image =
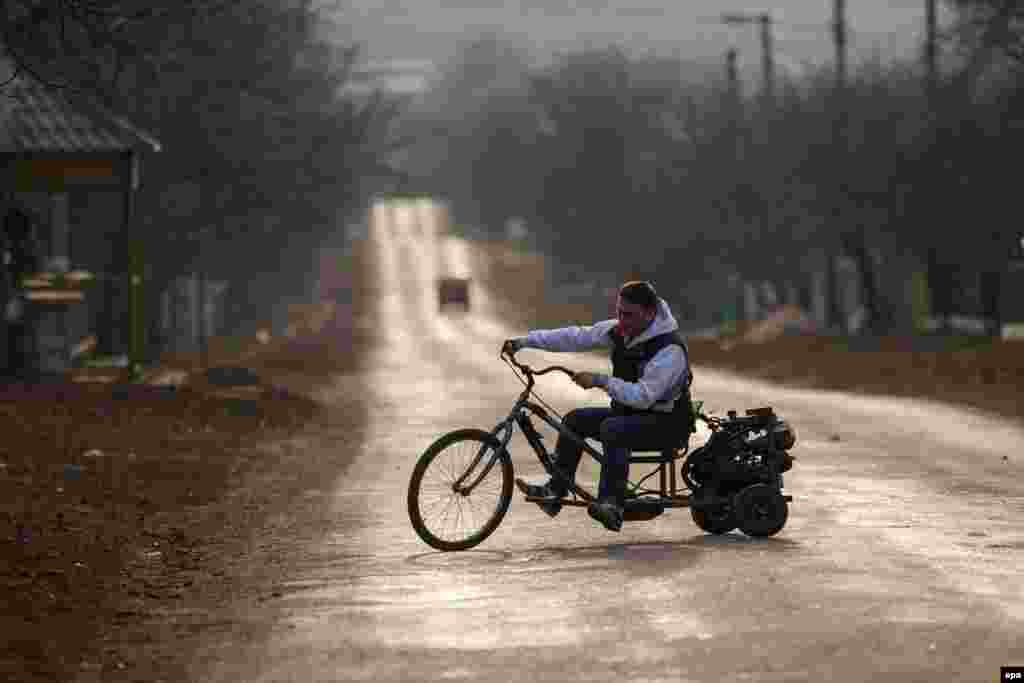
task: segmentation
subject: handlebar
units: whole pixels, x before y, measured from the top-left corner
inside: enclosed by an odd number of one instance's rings
[[[512,365],[513,365],[532,381],[532,377],[546,374],[554,371],[558,371],[564,373],[571,379],[577,374],[563,366],[553,365],[539,370],[535,370],[528,365],[518,362],[515,358],[514,353],[503,352],[503,356],[507,358]]]

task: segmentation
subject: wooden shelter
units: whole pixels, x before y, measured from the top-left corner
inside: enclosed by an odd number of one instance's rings
[[[5,86],[0,101],[0,164],[5,214],[13,208],[30,214],[36,269],[8,286],[8,305],[15,301],[27,342],[25,374],[52,374],[67,371],[83,340],[96,339],[101,353],[127,356],[136,364],[142,355],[141,289],[142,285],[141,241],[132,229],[133,199],[139,187],[143,157],[161,150],[160,142],[90,97],[64,89],[51,88],[23,76]]]

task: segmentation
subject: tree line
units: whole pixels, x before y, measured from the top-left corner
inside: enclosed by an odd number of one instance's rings
[[[968,314],[998,325],[1003,271],[1020,238],[1015,171],[1024,142],[1023,3],[956,0],[959,21],[944,34],[942,71],[932,80],[918,63],[865,63],[839,84],[830,66],[780,85],[772,103],[730,87],[721,66],[631,55],[616,46],[573,52],[545,65],[531,65],[527,53],[492,35],[471,43],[446,71],[437,91],[438,105],[420,119],[445,144],[421,150],[433,191],[451,198],[457,220],[499,235],[507,218],[522,217],[534,228],[540,246],[568,270],[574,263],[594,272],[644,272],[676,291],[693,291],[694,282],[714,282],[713,290],[725,293],[729,274],[747,281],[767,281],[809,307],[815,275],[835,272],[836,257],[856,263],[858,289],[869,330],[884,331],[910,328],[908,271],[921,271],[933,315]],[[827,312],[834,326],[846,325],[840,302],[833,295]],[[707,310],[690,310],[694,318],[708,315]]]

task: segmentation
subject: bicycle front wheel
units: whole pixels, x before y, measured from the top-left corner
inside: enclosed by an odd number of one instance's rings
[[[514,474],[510,457],[493,434],[477,429],[463,429],[444,435],[427,448],[416,464],[410,481],[408,495],[408,511],[413,528],[422,540],[438,550],[449,551],[470,549],[485,540],[498,526],[507,512],[512,496]]]

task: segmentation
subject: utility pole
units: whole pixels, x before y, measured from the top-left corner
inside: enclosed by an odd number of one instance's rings
[[[927,94],[930,100],[934,98],[937,81],[937,13],[935,0],[926,0],[926,39],[924,52],[926,71]]]
[[[774,48],[773,43],[772,18],[769,13],[765,12],[761,14],[759,18],[762,48],[762,70],[764,81],[764,95],[766,102],[766,106],[773,106],[775,99],[774,94],[775,88]]]
[[[925,73],[925,92],[933,144],[939,149],[950,132],[939,113],[937,61],[937,10],[935,0],[925,0],[925,12],[926,34],[924,49]],[[940,316],[943,331],[948,331],[949,322],[948,313],[949,292],[951,287],[945,269],[939,264],[939,253],[935,244],[928,244],[925,250],[925,276],[930,296],[931,303],[928,315],[933,317],[937,311]]]
[[[774,102],[775,78],[773,36],[773,21],[771,15],[767,12],[757,14],[737,13],[723,13],[720,20],[727,25],[756,24],[760,25],[760,36],[762,51],[762,92],[763,104],[766,111]]]
[[[833,30],[836,55],[836,86],[838,91],[842,92],[846,85],[847,63],[846,49],[847,45],[847,30],[845,16],[845,0],[834,0],[834,11]]]
[[[847,76],[847,30],[845,14],[845,0],[834,0],[833,32],[835,53],[834,123],[833,138],[838,180],[844,180],[847,160],[846,126],[847,112],[846,84]],[[830,327],[837,325],[845,332],[846,327],[838,290],[837,263],[835,250],[838,245],[828,244],[826,262],[827,274],[828,318]],[[841,235],[845,229],[840,215],[834,209],[832,218],[837,222],[833,230]],[[836,210],[840,206],[841,194],[836,192],[835,205]],[[834,183],[841,190],[844,183]]]
[[[729,97],[735,101],[739,100],[738,74],[737,69],[737,61],[738,53],[735,48],[730,48],[726,53],[726,68]]]
[[[743,152],[739,133],[742,116],[742,103],[737,65],[738,52],[734,47],[726,51],[727,97],[729,132],[732,145],[733,160],[737,162],[741,161]]]

